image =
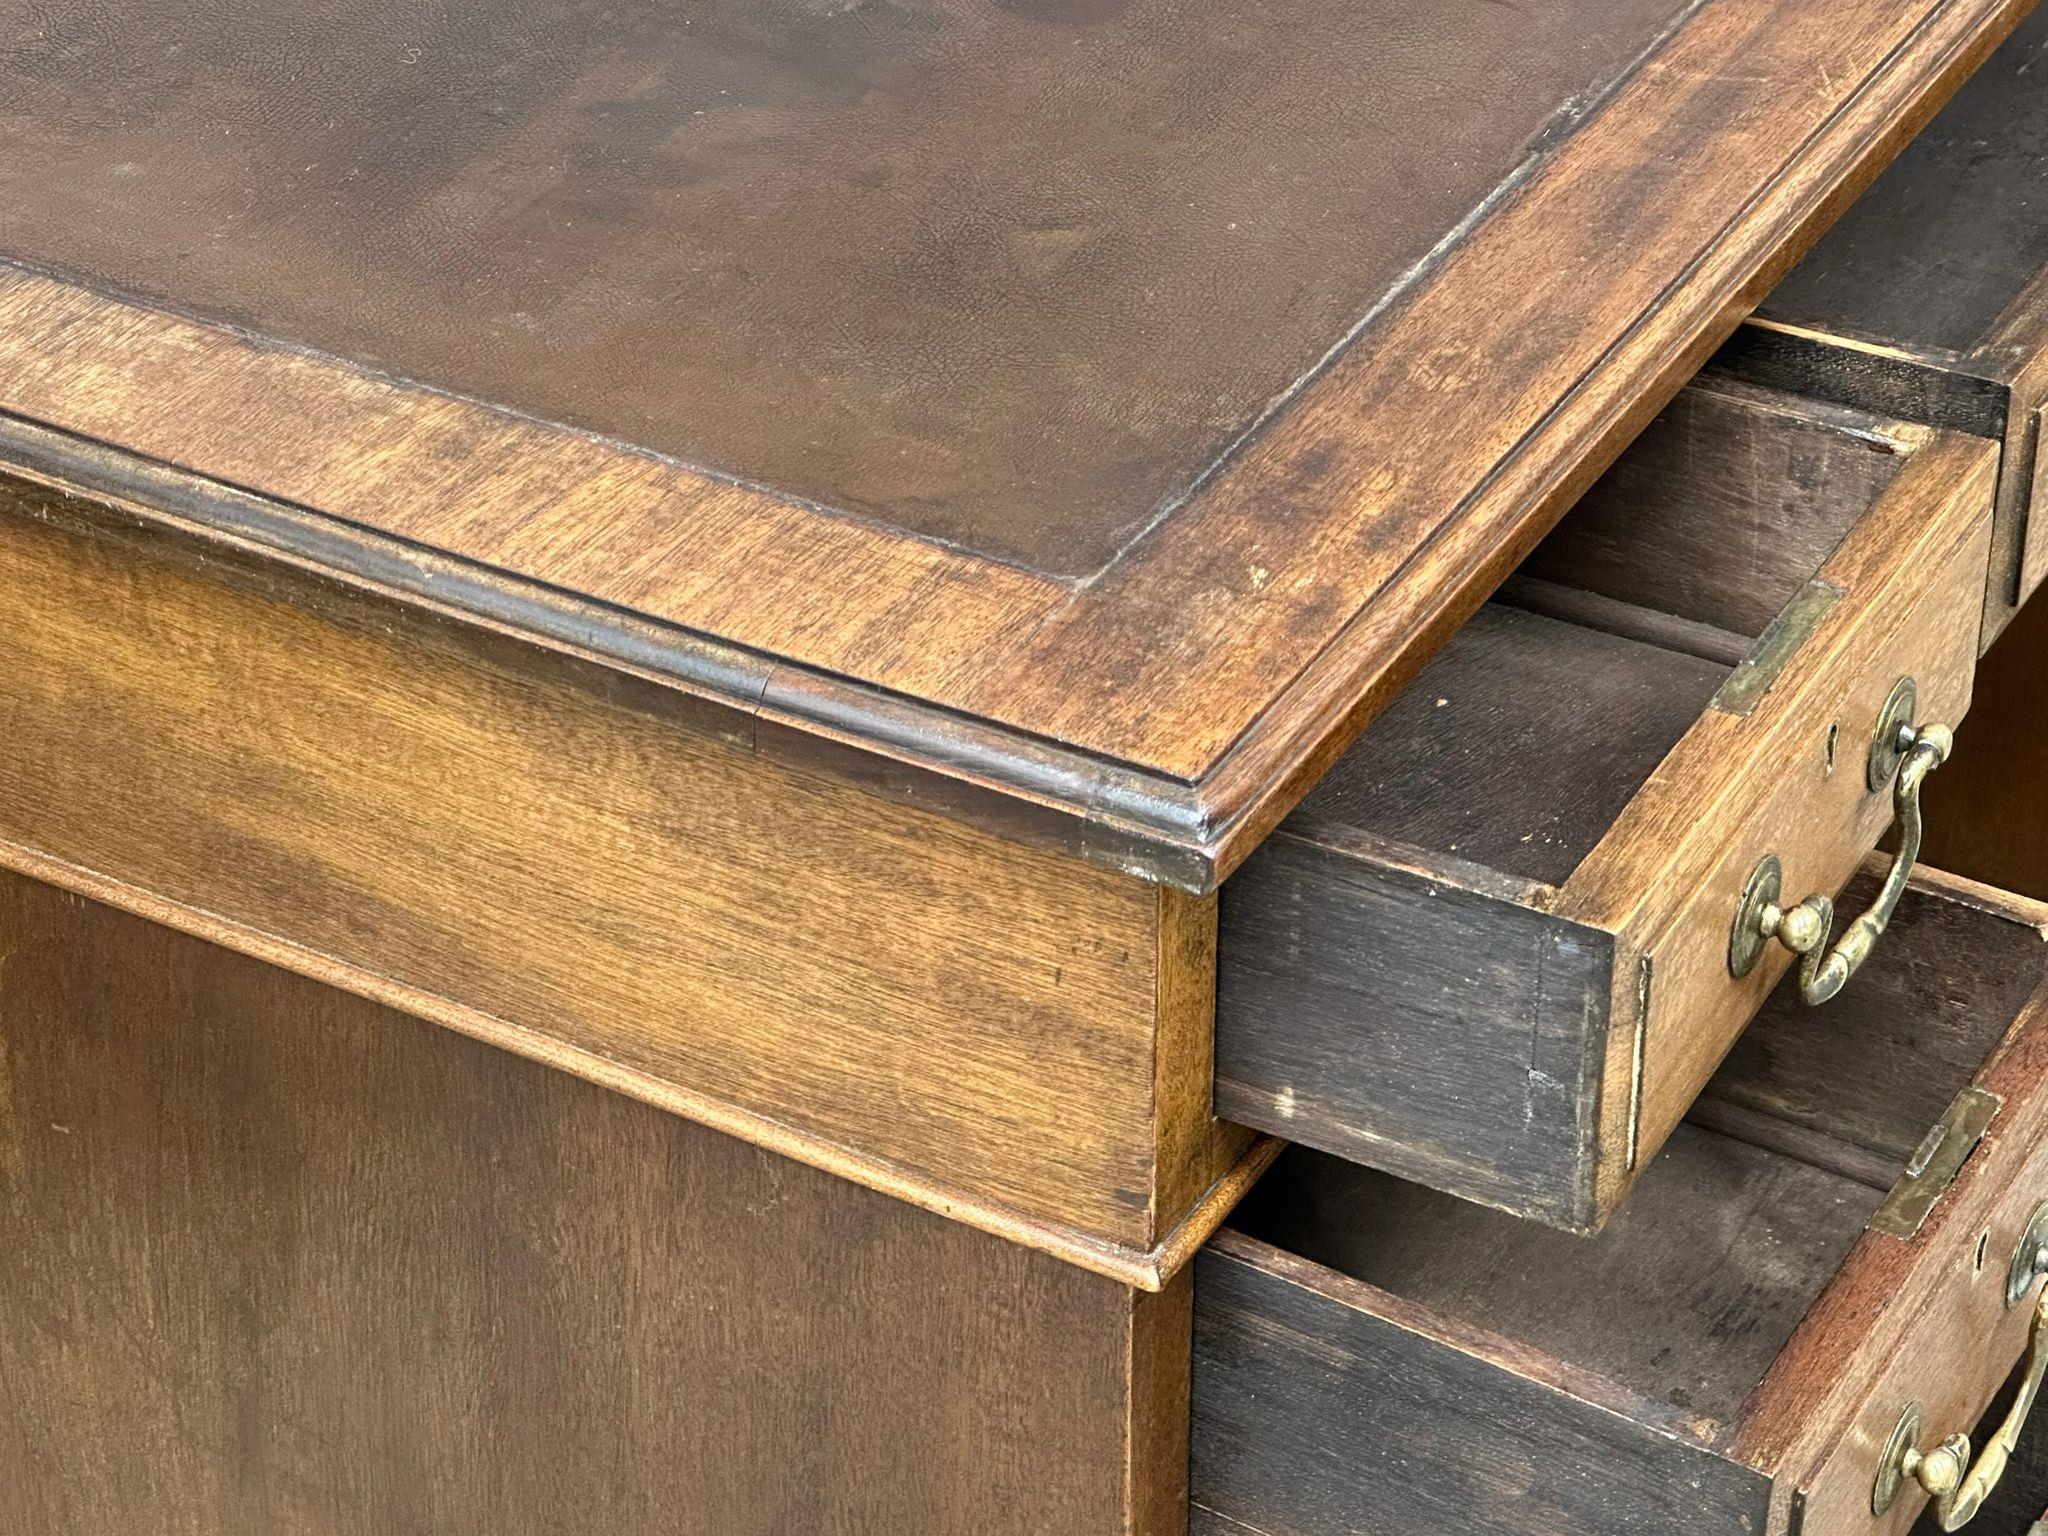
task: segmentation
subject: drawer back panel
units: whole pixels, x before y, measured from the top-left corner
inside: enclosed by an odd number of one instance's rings
[[[1520,573],[1753,639],[1783,610],[1901,470],[1894,427],[1881,417],[1715,380],[1684,390],[1524,562]]]

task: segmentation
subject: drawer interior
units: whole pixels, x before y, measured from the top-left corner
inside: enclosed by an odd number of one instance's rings
[[[1746,884],[1768,854],[1788,891],[1838,893],[1893,820],[1893,796],[1868,765],[1890,699],[1911,679],[1911,719],[1957,722],[1967,710],[1978,647],[1996,454],[1986,442],[1705,378],[1685,389],[1229,880],[1220,893],[1214,1103],[1220,1117],[1567,1230],[1594,1231],[1624,1199],[1791,959],[1773,944],[1742,968],[1729,957]]]
[[[1596,1238],[1573,1237],[1301,1148],[1288,1151],[1232,1219],[1238,1232],[1316,1262],[1459,1325],[1498,1334],[1698,1421],[1731,1423],[1956,1095],[1970,1084],[2044,978],[2043,944],[2036,929],[1915,888],[1859,982],[1827,1009],[1805,1008],[1787,986],[1776,992],[1620,1212]]]
[[[2048,531],[2035,504],[2048,489],[2048,461],[2037,450],[2048,388],[2048,117],[2040,70],[2048,45],[2048,8],[2029,15],[1738,330],[1716,360],[1717,366],[1758,382],[1998,439],[2002,444],[1998,520],[1985,618],[1987,645],[2048,574]]]
[[[1898,428],[1883,419],[1732,383],[1699,382],[1682,394],[1523,564],[1499,595],[1457,634],[1296,810],[1284,830],[1295,837],[1348,839],[1362,833],[1552,886],[1564,884],[1656,768],[1899,472],[1905,456]]]

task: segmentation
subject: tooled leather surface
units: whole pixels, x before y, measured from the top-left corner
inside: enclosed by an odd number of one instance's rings
[[[1092,572],[1163,508],[1510,173],[1681,14],[1685,0],[700,0],[498,0],[490,5],[391,0],[56,0],[29,6],[0,38],[0,254],[635,444],[1058,575]]]

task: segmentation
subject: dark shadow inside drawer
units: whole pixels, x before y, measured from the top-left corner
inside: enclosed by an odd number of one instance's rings
[[[1923,557],[1900,548],[1889,567],[1869,549],[1905,545],[1947,486],[1907,481],[1927,433],[1738,385],[1693,386],[1682,394],[1380,717],[1221,892],[1216,1101],[1221,1116],[1575,1231],[1597,1227],[1631,1174],[1642,1073],[1611,1103],[1632,1004],[1645,962],[1627,925],[1684,897],[1740,826],[1790,775],[1781,759],[1787,718],[1807,709],[1778,696],[1812,684],[1835,716],[1814,729],[1852,768],[1788,821],[1828,829],[1805,877],[1841,883],[1891,819],[1887,796],[1864,787],[1860,760],[1898,663],[1874,642],[1866,677],[1806,677],[1806,647],[1849,669],[1824,629],[1861,601],[1888,638],[1904,623],[1879,594],[1844,592],[1824,579],[1837,552],[1861,545],[1854,570],[1904,572]],[[1735,992],[1722,977],[1657,996],[1666,1018],[1695,1017],[1712,1038],[1676,1088],[1688,1102],[1776,973]],[[1974,634],[1957,633],[1925,671],[1968,671]],[[1739,875],[1717,935],[1723,948]]]
[[[1441,855],[1519,879],[1561,887],[1703,710],[1728,676],[1729,665],[1495,601],[1476,614],[1350,753],[1342,758],[1283,829],[1284,836],[1348,849],[1369,838]]]
[[[1973,889],[1937,877],[1912,889],[1861,985],[1827,1012],[1801,1006],[1790,986],[1778,989],[1607,1229],[1590,1239],[1548,1229],[1299,1147],[1288,1151],[1247,1199],[1197,1275],[1197,1500],[1266,1532],[1428,1529],[1411,1496],[1438,1459],[1456,1462],[1471,1530],[1581,1530],[1567,1512],[1522,1526],[1487,1505],[1505,1450],[1484,1440],[1502,1424],[1617,1460],[1584,1508],[1587,1530],[1734,1530],[1704,1463],[1672,1462],[1669,1487],[1631,1488],[1642,1462],[1686,1441],[1737,1462],[1764,1382],[1801,1332],[1825,1333],[1835,1353],[1813,1380],[1779,1388],[1819,1396],[1862,1368],[1856,1329],[1878,1327],[1862,1283],[1839,1280],[1868,1229],[1887,1234],[1891,1252],[1857,1251],[1879,1301],[1912,1309],[1911,1246],[1991,1123],[2013,1130],[2012,1165],[2036,1154],[2020,1123],[2036,1107],[1985,1096],[1989,1061],[2010,1055],[2048,970],[2038,907],[2015,913],[1978,906]],[[1339,1437],[1354,1483],[1317,1495],[1300,1488],[1304,1461],[1270,1487],[1266,1481],[1329,1436]],[[1401,1444],[1375,1444],[1340,1412],[1380,1391],[1369,1415],[1411,1416],[1417,1435]],[[1586,1449],[1590,1426],[1539,1421],[1592,1408],[1602,1436],[1617,1417],[1646,1431],[1640,1446]],[[1629,1523],[1638,1492],[1658,1509],[1701,1498],[1700,1523]],[[1360,1307],[1395,1325],[1368,1348],[1349,1331]],[[1277,1425],[1270,1450],[1243,1440],[1252,1419]],[[1315,1396],[1314,1424],[1288,1423],[1296,1393]],[[1825,1324],[1812,1321],[1830,1286],[1849,1293]],[[1544,1485],[1531,1499],[1572,1498],[1569,1487]],[[2008,1200],[2004,1170],[1982,1194]],[[2009,1359],[1993,1363],[1984,1394],[2004,1375]],[[1972,1237],[1988,1206],[1962,1216]],[[1927,1274],[1952,1275],[1956,1265],[1927,1262]],[[1320,1507],[1358,1523],[1322,1523]],[[1722,1493],[1740,1503],[1739,1476]]]

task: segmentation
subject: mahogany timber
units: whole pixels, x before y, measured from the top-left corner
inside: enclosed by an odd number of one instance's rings
[[[681,12],[645,0],[590,15],[530,0],[430,23],[383,0],[308,14],[246,0],[188,11],[73,0],[36,10],[7,54],[0,410],[176,468],[199,515],[243,531],[242,491],[270,510],[264,539],[314,564],[409,568],[408,586],[497,622],[575,631],[753,713],[1047,808],[1088,855],[1202,891],[1222,877],[2024,12],[2027,0],[1553,0],[1523,6],[1339,5],[1248,23],[1229,10],[1031,0],[994,8],[929,0],[828,11],[790,2]],[[437,587],[411,558],[422,552],[464,577]]]
[[[430,1018],[1139,1286],[1157,1288],[1214,1224],[1258,1165],[1241,1161],[1250,1136],[1209,1113],[1215,903],[1036,850],[754,751],[753,721],[621,670],[475,629],[176,532],[174,522],[25,481],[0,481],[0,576],[10,620],[0,631],[0,862]]]
[[[1555,532],[1526,567],[1587,582],[1585,590],[1538,581],[1543,614],[1511,606],[1531,596],[1519,582],[1456,636],[1221,893],[1216,1096],[1221,1115],[1450,1192],[1577,1231],[1597,1228],[1681,1118],[1792,956],[1779,947],[1745,980],[1727,972],[1728,934],[1751,870],[1766,852],[1780,856],[1789,890],[1838,892],[1892,820],[1890,792],[1869,789],[1861,764],[1881,708],[1900,676],[1917,679],[1920,720],[1959,720],[1970,701],[1989,540],[1995,449],[1983,442],[1726,384],[1687,390]],[[1771,614],[1793,613],[1816,578],[1838,595],[1758,698],[1730,700],[1727,664],[1680,650],[1705,632],[1768,653]]]
[[[369,1536],[638,1536],[681,1530],[763,1536],[812,1531],[1168,1536],[1185,1528],[1188,1284],[1151,1296],[340,991],[11,874],[0,878],[0,1346],[0,1528],[43,1536],[182,1531],[242,1536],[291,1530]]]
[[[1753,379],[1998,439],[2004,444],[1996,566],[2001,574],[1987,605],[1987,644],[2048,572],[2048,536],[2030,515],[2047,463],[2037,453],[2043,405],[2048,401],[2048,95],[2041,86],[2048,65],[2048,13],[2036,13],[2011,37],[1779,287],[1721,355],[1721,365]]]
[[[1923,1109],[1970,1085],[2000,1100],[1989,1131],[1910,1239],[1864,1228],[1885,1190],[1800,1155],[1782,1135],[1741,1136],[1688,1124],[1670,1141],[1641,1194],[1595,1239],[1562,1235],[1303,1151],[1288,1154],[1196,1264],[1194,1497],[1202,1536],[1248,1529],[1270,1536],[1432,1536],[1452,1528],[1482,1536],[1668,1536],[1697,1532],[1905,1535],[1925,1500],[1913,1487],[1882,1519],[1868,1510],[1880,1450],[1907,1401],[1921,1401],[1933,1434],[1974,1426],[2023,1349],[2031,1307],[2005,1307],[2005,1267],[2028,1217],[2048,1192],[2048,908],[1938,874],[1920,877],[1869,968],[1872,987],[1848,990],[1822,1015],[1780,990],[1715,1085],[1723,1100],[1763,1102],[1749,1080],[1789,1032],[1827,1071],[1800,1079],[1799,1121],[1778,1128],[1861,1136],[1895,1179],[1914,1155],[1903,1116],[1871,1135],[1871,1110],[1883,1097],[1864,1070],[1929,1015],[1957,1046],[1916,1090]]]

